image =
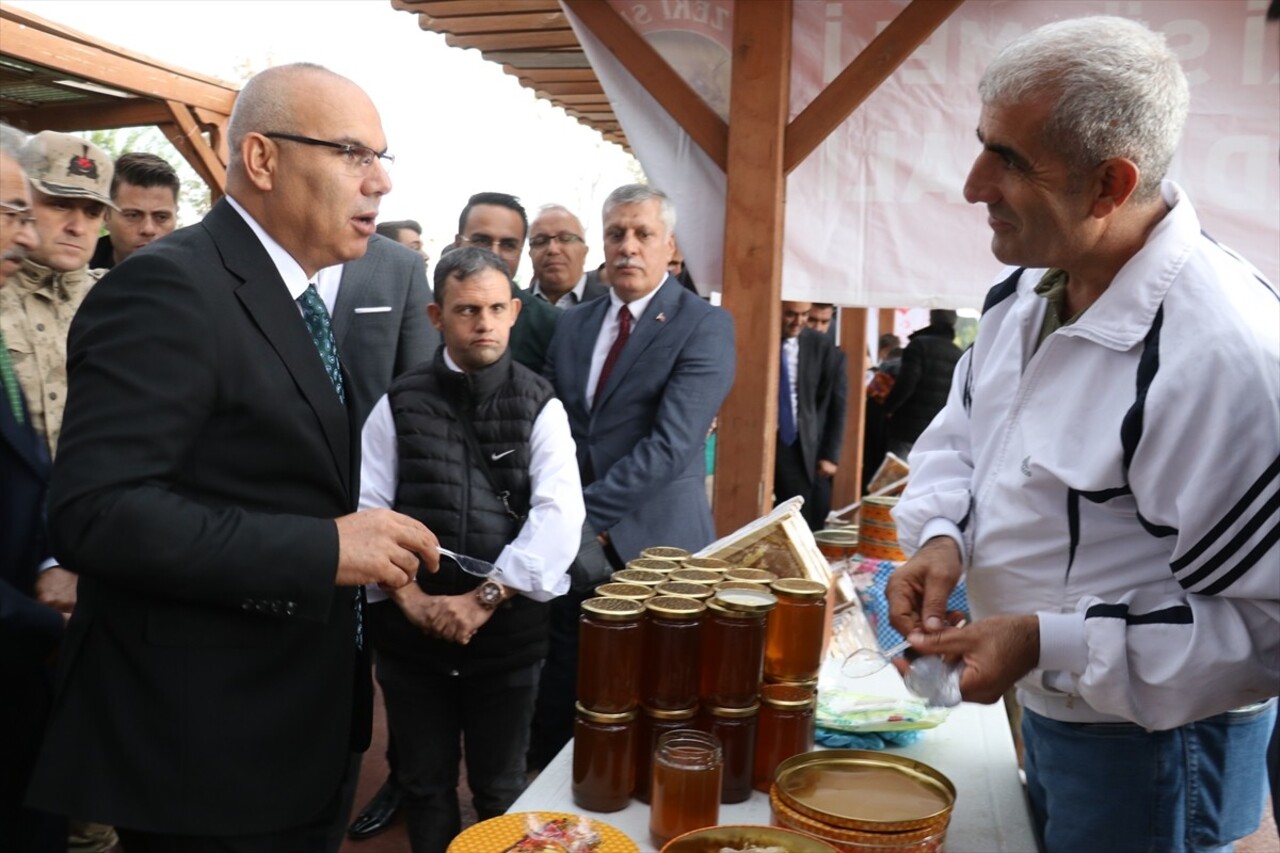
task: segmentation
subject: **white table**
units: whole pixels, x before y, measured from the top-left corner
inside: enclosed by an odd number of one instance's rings
[[[959,792],[945,843],[947,853],[1035,853],[1033,830],[1018,772],[1014,747],[1002,703],[986,706],[965,703],[954,709],[944,724],[923,733],[921,739],[911,746],[886,750],[925,762],[947,775]],[[546,768],[513,805],[511,812],[552,811],[590,814],[628,834],[645,852],[656,849],[648,833],[649,807],[634,799],[624,811],[597,814],[583,811],[573,803],[571,792],[572,741]],[[747,802],[720,806],[720,823],[770,824],[771,816],[767,795],[755,791]]]

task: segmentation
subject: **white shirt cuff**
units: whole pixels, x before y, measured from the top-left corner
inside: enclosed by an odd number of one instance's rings
[[[1084,614],[1080,612],[1061,613],[1038,612],[1040,643],[1040,655],[1038,668],[1047,672],[1059,671],[1078,675],[1084,672],[1088,663],[1088,652],[1084,634]]]
[[[962,566],[967,565],[967,556],[962,532],[958,526],[948,518],[936,517],[924,523],[916,550],[931,539],[937,536],[945,536],[954,540],[958,546]]]
[[[496,581],[535,601],[546,602],[569,591],[570,579],[567,570],[551,577],[547,576],[543,560],[539,555],[518,549],[509,544],[503,550],[495,562],[499,569],[498,575],[494,577]]]

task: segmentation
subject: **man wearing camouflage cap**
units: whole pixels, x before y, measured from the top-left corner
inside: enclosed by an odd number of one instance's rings
[[[70,321],[89,289],[104,273],[87,268],[108,206],[114,208],[109,193],[113,172],[112,160],[102,149],[80,137],[46,130],[30,138],[21,151],[22,165],[31,182],[38,244],[0,292],[2,328],[19,382],[25,394],[34,427],[47,443],[51,455],[55,453],[66,396],[66,341]]]

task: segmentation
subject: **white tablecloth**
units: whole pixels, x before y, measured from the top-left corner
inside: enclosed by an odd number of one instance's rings
[[[1035,853],[1031,823],[1018,773],[1013,743],[1002,704],[986,706],[965,703],[954,709],[948,719],[937,728],[923,732],[920,740],[911,746],[888,751],[925,762],[948,776],[957,788],[957,800],[945,843],[947,853]],[[571,794],[572,742],[548,766],[513,805],[511,812],[554,811],[590,814],[628,834],[645,852],[656,849],[648,833],[649,806],[634,800],[625,810],[604,814],[588,813],[574,805]],[[771,818],[767,795],[756,792],[744,803],[720,806],[721,824],[770,824]]]

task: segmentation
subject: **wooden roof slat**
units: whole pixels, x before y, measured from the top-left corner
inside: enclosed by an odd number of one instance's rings
[[[454,47],[473,48],[483,51],[518,48],[555,47],[572,47],[577,45],[573,32],[567,29],[542,32],[519,32],[480,34],[445,34],[447,44]]]
[[[5,110],[4,119],[14,126],[29,132],[40,130],[52,130],[62,132],[90,129],[110,129],[153,125],[172,120],[172,116],[166,107],[156,102],[142,99],[132,99],[114,104],[91,104],[60,106],[41,106],[23,110]]]
[[[539,97],[553,102],[559,105],[573,105],[580,108],[597,107],[604,109],[611,109],[611,102],[602,94],[588,95],[561,95],[553,96],[541,90],[535,89],[535,94]]]
[[[398,10],[435,17],[443,17],[538,12],[560,12],[559,0],[398,0],[393,0],[392,6]]]
[[[522,85],[536,90],[540,96],[549,97],[569,96],[574,97],[588,96],[603,97],[605,93],[602,85],[597,82],[590,83],[580,82],[546,82],[523,76],[518,79]]]
[[[571,31],[563,13],[557,10],[553,13],[510,14],[448,17],[419,16],[420,27],[435,31],[458,34],[506,32],[524,32],[554,30],[566,30]]]
[[[592,68],[536,68],[526,67],[520,68],[508,63],[503,65],[503,70],[510,75],[547,83],[585,83],[600,87],[600,84]]]
[[[527,72],[547,70],[590,70],[594,79],[594,71],[581,48],[574,50],[534,51],[515,49],[497,49],[484,52],[485,59],[497,63],[520,68]]]

